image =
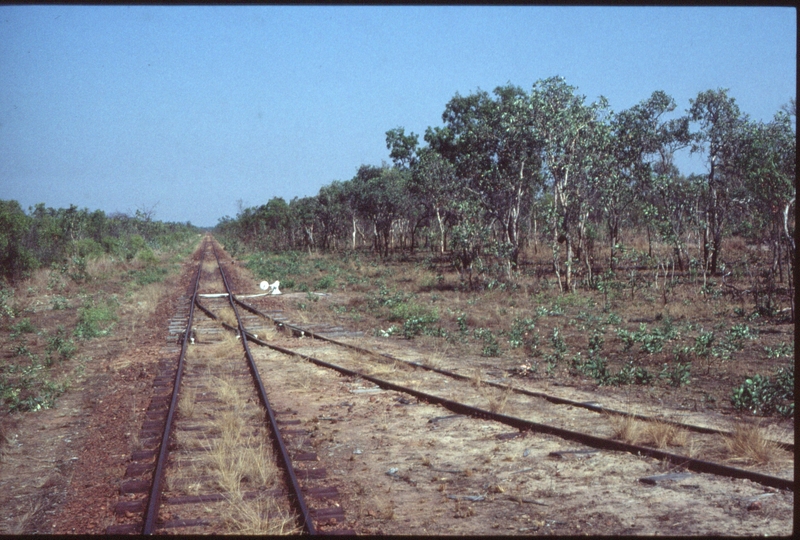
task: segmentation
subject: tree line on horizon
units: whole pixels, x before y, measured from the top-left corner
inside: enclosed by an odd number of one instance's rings
[[[630,108],[614,113],[603,96],[590,103],[560,76],[536,81],[529,92],[512,84],[463,96],[457,94],[445,105],[441,127],[427,127],[422,145],[418,135],[397,127],[385,133],[392,164],[361,165],[352,179],[325,184],[316,196],[286,200],[276,196],[261,206],[242,208],[235,218],[223,217],[215,232],[248,249],[278,252],[294,250],[331,251],[370,248],[384,258],[394,252],[424,249],[449,259],[467,283],[487,272],[509,277],[520,268],[522,251],[531,245],[551,251],[552,268],[563,291],[573,290],[575,269],[583,268],[590,283],[600,262],[613,272],[628,234],[646,234],[650,245],[656,241],[670,247],[670,263],[681,271],[693,266],[710,276],[722,270],[722,239],[731,234],[771,246],[774,269],[793,277],[795,252],[794,225],[796,143],[794,98],[768,122],[750,120],[724,88],[699,92],[683,115],[675,117],[676,102],[661,90]],[[684,149],[703,157],[708,173],[683,175],[672,161],[676,152]],[[694,257],[688,247],[698,246]]]
[[[0,287],[5,280],[13,282],[26,277],[36,268],[60,267],[85,268],[86,259],[105,254],[129,261],[143,250],[155,249],[172,244],[190,234],[195,234],[200,230],[190,224],[161,222],[153,219],[153,210],[137,209],[133,216],[122,213],[107,214],[101,210],[92,211],[72,205],[68,208],[51,208],[39,203],[25,212],[17,200],[0,200]]]

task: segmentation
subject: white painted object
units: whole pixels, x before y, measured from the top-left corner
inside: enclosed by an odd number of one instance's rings
[[[269,289],[270,285],[269,285],[268,281],[262,281],[260,284],[260,289],[265,291]]]
[[[269,286],[271,290],[271,294],[276,295],[280,295],[281,293],[279,289],[280,282],[276,280],[275,282],[269,285]]]

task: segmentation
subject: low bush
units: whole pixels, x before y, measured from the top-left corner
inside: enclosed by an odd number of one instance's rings
[[[114,300],[110,300],[103,305],[97,305],[93,302],[88,302],[82,307],[78,309],[78,322],[73,335],[81,339],[88,339],[108,335],[111,331],[117,319],[115,311],[116,308]]]
[[[478,328],[474,330],[473,334],[476,339],[483,341],[484,345],[481,354],[486,357],[496,357],[500,355],[500,346],[495,335],[489,329],[483,328]]]
[[[747,410],[756,415],[765,416],[775,414],[786,417],[794,417],[794,365],[784,368],[779,368],[775,374],[775,380],[759,374],[746,378],[744,382],[733,390],[731,398],[732,405],[738,410]]]
[[[75,353],[77,348],[73,340],[66,337],[66,331],[63,326],[59,326],[56,335],[49,337],[46,351],[48,355],[47,364],[48,365],[52,364],[55,359],[56,355],[58,360],[66,360],[72,357]]]
[[[11,326],[11,338],[16,338],[25,333],[36,333],[36,328],[31,322],[29,318],[24,318],[17,323]]]
[[[158,283],[163,281],[170,271],[167,268],[151,265],[139,270],[133,270],[128,273],[130,277],[138,286],[144,286],[153,283]]]

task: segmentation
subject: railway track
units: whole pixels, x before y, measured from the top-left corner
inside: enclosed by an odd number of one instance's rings
[[[132,522],[109,527],[108,534],[185,532],[226,533],[234,532],[275,534],[294,533],[316,534],[320,525],[325,533],[346,534],[353,532],[342,527],[344,516],[342,506],[329,503],[337,497],[336,487],[325,484],[325,471],[313,467],[317,456],[302,445],[302,430],[292,429],[293,421],[272,409],[246,341],[231,336],[216,322],[195,309],[200,294],[210,295],[216,311],[225,310],[241,336],[244,326],[230,297],[229,285],[212,241],[203,241],[191,293],[185,296],[169,327],[181,346],[169,349],[177,353],[177,359],[164,359],[154,383],[154,391],[140,435],[141,450],[134,453],[119,492],[124,499],[117,504],[116,513]],[[250,320],[247,327],[257,328]]]
[[[278,321],[248,304],[237,299],[238,304],[300,337],[320,340],[326,344],[321,347],[300,347],[292,349],[274,345],[245,330],[250,341],[288,355],[292,355],[348,376],[361,378],[382,388],[407,394],[421,400],[440,405],[455,413],[496,421],[520,430],[547,433],[597,449],[619,451],[648,456],[665,461],[688,470],[736,478],[743,478],[774,488],[794,490],[794,477],[774,476],[717,462],[699,459],[646,446],[632,444],[589,432],[589,427],[601,434],[610,432],[608,417],[622,417],[641,422],[660,423],[701,435],[712,436],[717,439],[733,435],[727,431],[649,417],[606,408],[594,403],[582,403],[491,381],[479,381],[476,385],[484,385],[509,393],[499,399],[511,393],[519,394],[525,402],[515,408],[520,411],[536,408],[538,417],[549,419],[544,422],[496,412],[496,401],[484,407],[464,401],[464,386],[471,387],[473,379],[453,372],[428,366],[329,338],[301,325]],[[388,376],[377,377],[369,374],[374,366],[363,360],[364,356],[370,357],[386,365],[402,365],[389,380]],[[439,390],[448,386],[449,380],[460,383],[448,389],[446,394],[463,396],[458,400],[450,399]],[[787,452],[794,453],[793,443],[775,442]],[[575,418],[584,411],[588,411],[582,423]],[[425,370],[431,374],[421,378],[416,370]],[[335,362],[320,359],[324,356],[338,358]],[[570,424],[581,426],[584,431],[570,429]],[[316,350],[316,356],[303,352],[309,349]],[[423,380],[429,391],[420,390]],[[343,350],[352,351],[356,354],[343,354]],[[510,407],[506,398],[505,407]]]
[[[250,300],[231,293],[222,264],[219,264],[218,284],[207,269],[202,287],[198,286],[176,318],[189,317],[182,331],[181,360],[187,349],[199,349],[201,344],[238,350],[241,362],[227,372],[211,365],[216,373],[226,372],[228,386],[239,380],[253,392],[244,400],[261,412],[247,412],[251,417],[266,415],[268,422],[251,430],[249,441],[269,440],[277,462],[283,465],[283,481],[266,489],[245,491],[242,496],[254,499],[267,496],[285,501],[271,510],[270,518],[287,524],[283,532],[316,532],[320,524],[330,532],[352,532],[337,490],[315,451],[322,447],[317,431],[319,422],[336,422],[337,417],[319,416],[310,422],[297,407],[297,397],[269,377],[262,382],[259,373],[300,372],[299,388],[309,389],[313,377],[323,377],[319,371],[308,371],[303,364],[345,377],[351,393],[370,395],[379,392],[391,393],[398,406],[411,404],[446,409],[428,420],[436,425],[475,419],[486,429],[487,422],[515,430],[495,434],[499,441],[531,436],[549,436],[581,445],[549,453],[552,459],[565,459],[607,452],[660,460],[666,466],[667,474],[639,478],[642,483],[667,481],[699,474],[746,480],[771,489],[793,492],[795,486],[791,469],[770,475],[753,467],[735,467],[720,460],[697,459],[692,453],[714,454],[728,433],[724,430],[606,408],[596,403],[575,401],[437,367],[417,358],[406,358],[355,344],[343,329],[291,322],[278,310],[261,309],[256,305],[261,299]],[[158,511],[161,498],[170,509],[182,505],[206,505],[231,499],[229,495],[210,492],[206,482],[167,476],[168,491],[161,495],[156,481],[152,485],[142,523],[128,524],[108,532],[157,532],[181,526],[180,531],[219,531],[211,519],[185,516],[175,511]],[[692,449],[688,452],[676,452],[645,445],[625,443],[614,436],[614,426],[626,421],[673,427],[673,438],[682,433],[680,447]],[[192,447],[209,454],[216,433],[198,423],[178,422],[174,432],[168,422],[159,449],[178,449],[189,454]],[[184,384],[197,408],[202,403],[220,404],[206,379],[210,362],[186,363]],[[178,403],[181,367],[174,369],[164,362],[164,372],[156,382],[165,389],[174,377],[172,401]],[[120,502],[118,513],[135,513],[144,507],[143,498]],[[181,456],[168,461],[175,470],[192,468],[199,459]],[[446,496],[457,504],[485,500],[486,494]],[[151,407],[154,418],[166,400],[164,391],[157,391]],[[416,484],[390,466],[385,475]],[[266,393],[279,395],[277,412],[270,407]],[[540,504],[536,499],[508,496],[517,503]],[[147,458],[135,471],[151,472]],[[146,479],[128,481],[141,491]],[[793,445],[782,440],[783,451],[792,454]],[[427,464],[431,471],[458,472]],[[154,450],[144,450],[138,458],[155,454]],[[304,498],[317,502],[309,511]],[[187,485],[195,486],[192,495],[185,495]],[[220,412],[202,413],[195,410],[190,417]],[[363,453],[358,447],[353,449],[354,456]],[[152,478],[159,476],[157,464]],[[176,333],[181,325],[172,323]],[[252,354],[248,342],[256,347]]]

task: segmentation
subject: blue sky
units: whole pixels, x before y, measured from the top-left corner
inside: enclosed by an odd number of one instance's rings
[[[214,226],[223,215],[236,216],[238,199],[247,207],[263,204],[271,198],[315,195],[323,184],[352,178],[360,165],[389,161],[384,132],[398,126],[422,135],[427,127],[441,125],[441,114],[450,98],[511,83],[529,90],[537,80],[560,74],[591,101],[605,95],[614,111],[624,110],[662,89],[674,98],[682,114],[699,91],[727,87],[743,111],[755,119],[768,120],[796,93],[796,11],[792,8],[445,6],[0,6],[0,199],[17,199],[25,209],[40,202],[53,207],[79,206],[111,212],[154,208],[156,219]],[[684,172],[703,172],[701,159],[681,158],[677,163]]]

